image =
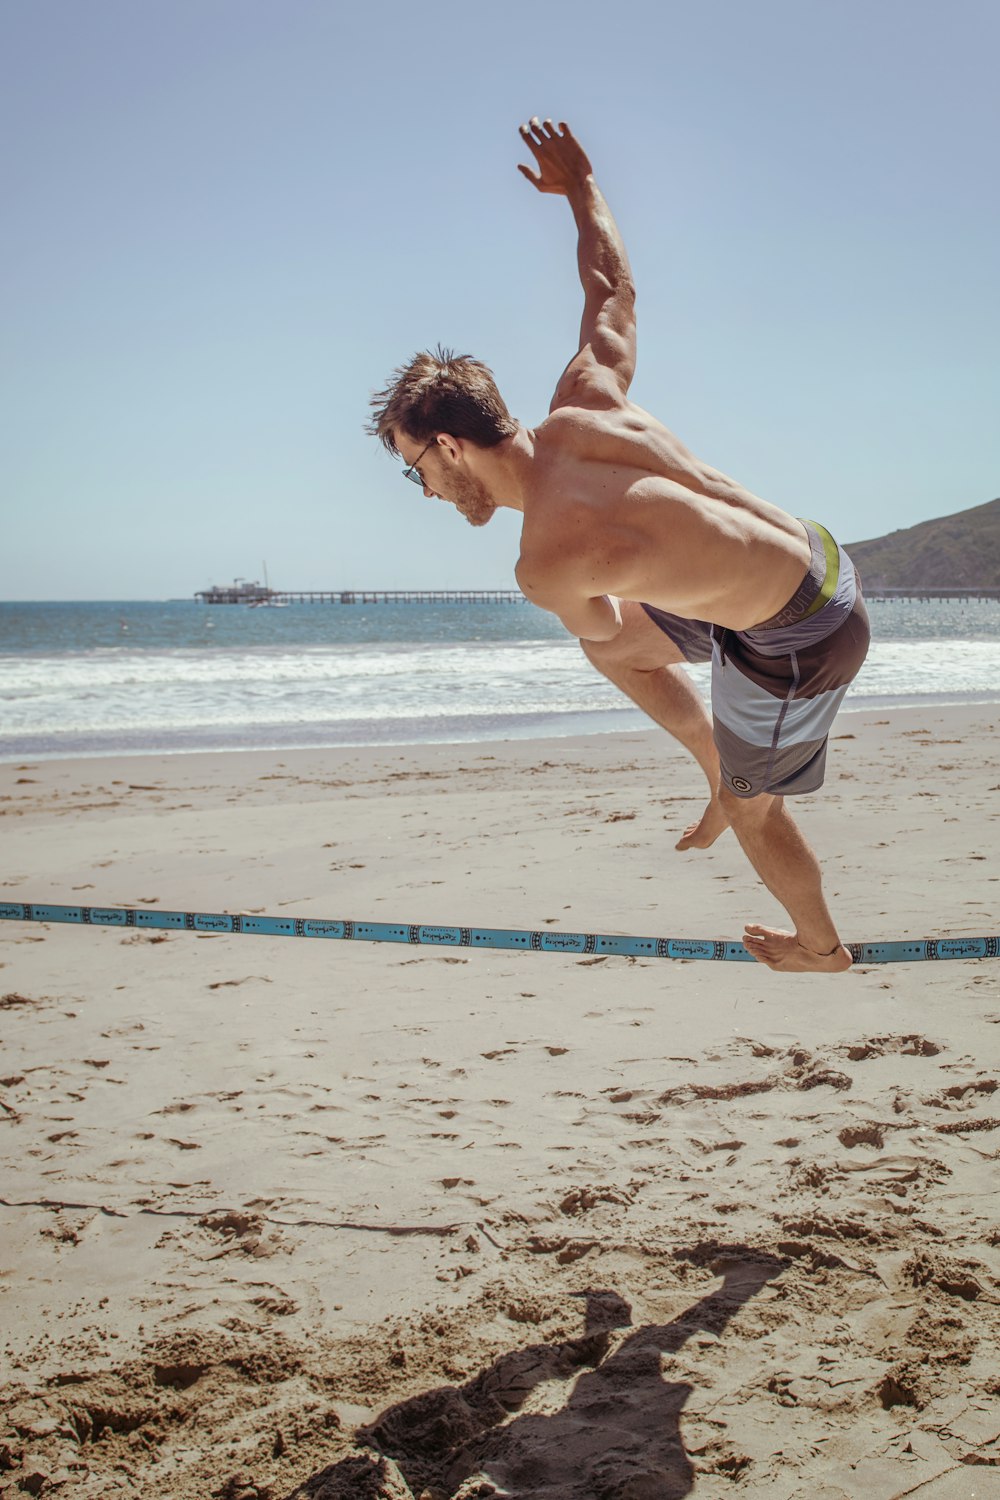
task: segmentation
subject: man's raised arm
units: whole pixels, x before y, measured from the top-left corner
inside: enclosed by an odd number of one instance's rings
[[[521,164],[518,169],[541,192],[565,196],[571,205],[578,229],[578,266],[585,297],[579,350],[561,378],[551,405],[605,405],[626,396],[635,368],[635,288],[624,244],[614,219],[594,179],[590,161],[565,122],[556,128],[550,119],[542,123],[536,117],[519,129],[538,166],[538,173]]]

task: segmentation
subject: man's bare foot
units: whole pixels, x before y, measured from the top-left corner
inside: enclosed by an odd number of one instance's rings
[[[688,826],[675,846],[680,851],[691,849],[704,849],[710,847],[729,825],[729,820],[724,812],[718,799],[713,797],[708,804],[700,820]]]
[[[836,973],[848,969],[854,961],[849,951],[842,943],[827,953],[818,953],[808,949],[799,942],[796,934],[755,924],[746,924],[743,937],[744,946],[757,961],[779,972],[813,972]]]

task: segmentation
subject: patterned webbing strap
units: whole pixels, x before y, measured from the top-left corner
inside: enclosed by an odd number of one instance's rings
[[[2,902],[0,906],[0,920],[77,924],[92,927],[118,927],[188,932],[367,941],[454,947],[674,959],[755,962],[741,942],[523,930],[440,926],[213,913]],[[925,960],[993,959],[1000,957],[1000,936],[940,938],[847,944],[855,963],[870,964]]]

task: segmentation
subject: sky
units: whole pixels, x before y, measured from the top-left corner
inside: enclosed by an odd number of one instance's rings
[[[637,0],[353,5],[343,0],[5,0],[0,7],[0,130],[6,143],[0,247],[0,599],[181,599],[212,583],[267,575],[275,588],[513,587],[520,517],[503,512],[481,530],[399,478],[399,467],[364,430],[370,393],[417,350],[441,343],[486,360],[515,416],[537,424],[577,340],[581,307],[571,212],[564,200],[537,194],[515,169],[527,157],[516,126],[535,113],[571,123],[620,224],[637,278],[639,359],[632,395],[704,459],[788,511],[821,520],[847,543],[986,502],[1000,494],[998,91],[999,8],[993,0]]]

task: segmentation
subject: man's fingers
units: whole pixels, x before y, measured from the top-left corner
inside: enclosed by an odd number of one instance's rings
[[[537,116],[531,119],[529,123],[520,125],[519,130],[522,137],[528,146],[537,153],[536,147],[544,146],[561,138],[560,131],[564,134],[569,134],[567,126],[563,125],[557,130],[552,119],[548,118],[542,123]]]
[[[531,169],[524,165],[519,163],[518,170],[538,189],[541,183],[541,178],[540,174],[535,174]]]

